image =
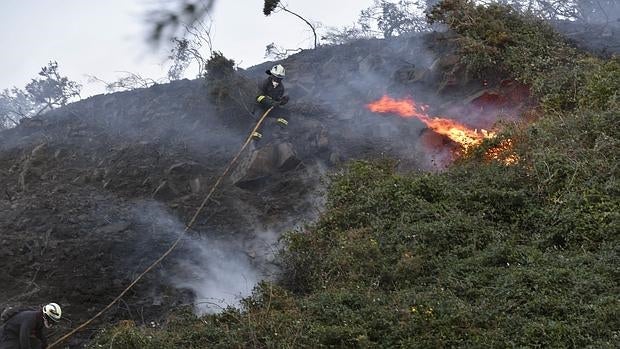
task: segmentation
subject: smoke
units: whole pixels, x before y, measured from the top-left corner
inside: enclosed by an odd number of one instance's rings
[[[355,47],[343,46],[310,53],[305,58],[303,53],[296,55],[296,64],[314,59],[320,67],[310,71],[297,71],[287,81],[295,88],[298,84],[307,88],[311,86],[307,81],[314,81],[313,102],[319,102],[328,114],[324,121],[331,133],[330,138],[337,141],[332,143],[350,158],[359,158],[383,156],[400,159],[402,169],[420,168],[432,170],[443,169],[454,157],[454,147],[441,136],[433,137],[421,121],[413,119],[403,119],[394,115],[380,115],[367,110],[366,105],[386,95],[396,98],[413,98],[419,105],[429,105],[427,113],[429,117],[439,117],[456,120],[472,129],[491,130],[500,119],[518,119],[520,107],[528,94],[528,89],[508,80],[488,82],[482,79],[473,79],[459,63],[459,57],[455,49],[454,39],[450,34],[435,33],[396,38],[384,41],[371,40],[356,42]],[[291,93],[291,100],[296,101],[294,88]]]
[[[435,150],[427,148],[427,142],[421,142],[420,138],[425,132],[424,124],[415,120],[407,120],[391,115],[381,115],[369,112],[365,106],[386,94],[396,98],[413,97],[420,103],[429,104],[435,110],[454,102],[459,98],[449,94],[441,95],[437,93],[439,83],[444,77],[438,62],[446,53],[436,52],[425,35],[416,35],[411,37],[396,38],[384,41],[372,40],[356,42],[354,49],[346,45],[309,53],[307,58],[301,53],[296,55],[296,61],[316,61],[319,66],[313,70],[301,70],[290,74],[287,81],[291,86],[291,100],[295,102],[299,99],[295,94],[297,84],[309,88],[307,81],[314,81],[314,87],[311,103],[321,105],[329,116],[322,121],[327,125],[330,140],[335,152],[344,154],[344,159],[384,156],[401,160],[401,168],[433,168],[432,159],[436,157]],[[462,113],[446,116],[459,118],[469,114]],[[302,104],[306,97],[301,95]]]
[[[273,263],[275,254],[278,248],[277,244],[280,234],[273,231],[253,231],[251,226],[248,231],[230,235],[212,234],[202,231],[191,231],[184,236],[181,244],[171,256],[160,276],[170,285],[179,290],[190,292],[195,310],[198,315],[218,312],[228,307],[238,307],[241,299],[250,295],[253,289],[259,281],[273,278],[278,269]],[[184,227],[182,223],[162,205],[154,202],[141,202],[136,205],[133,211],[136,221],[140,224],[150,226],[151,230],[144,240],[137,242],[135,246],[150,246],[149,251],[139,251],[135,257],[143,257],[145,253],[153,254],[152,246],[164,243],[169,244],[182,234]],[[122,263],[128,263],[132,260],[126,260]]]
[[[217,312],[228,307],[237,307],[241,299],[250,295],[256,284],[260,281],[269,278],[274,266],[270,266],[269,261],[273,260],[274,247],[277,240],[275,232],[256,232],[253,239],[246,243],[246,248],[235,241],[228,239],[223,240],[205,237],[201,238],[190,238],[184,241],[188,246],[184,249],[189,250],[189,254],[182,257],[177,267],[179,271],[169,278],[175,287],[190,290],[195,297],[194,304],[197,313],[201,314]]]

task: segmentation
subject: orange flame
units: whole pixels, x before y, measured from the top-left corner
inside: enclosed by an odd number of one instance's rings
[[[513,143],[512,139],[504,139],[496,146],[487,150],[485,154],[485,157],[490,160],[497,160],[502,162],[506,165],[513,165],[518,163],[519,159],[517,155],[513,152]]]
[[[393,113],[401,116],[405,118],[416,118],[424,123],[429,128],[438,133],[447,137],[458,144],[465,150],[480,144],[486,138],[491,138],[495,136],[495,133],[484,130],[479,131],[471,129],[464,125],[456,121],[450,119],[438,117],[430,117],[426,112],[428,105],[418,105],[412,98],[396,99],[384,95],[382,98],[367,105],[368,109],[373,112],[380,113]]]

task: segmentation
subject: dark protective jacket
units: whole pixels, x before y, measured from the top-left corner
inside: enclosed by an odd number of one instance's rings
[[[45,349],[47,346],[46,331],[43,320],[43,315],[41,310],[30,310],[20,312],[13,316],[3,325],[3,329],[0,335],[0,349],[28,349],[40,347]],[[39,340],[32,340],[31,337],[37,338]],[[40,340],[41,347],[38,345]]]
[[[269,98],[260,98],[264,96],[268,97],[274,101],[279,102],[281,101],[284,95],[284,86],[281,80],[276,88],[274,87],[272,82],[274,77],[270,76],[265,79],[265,80],[260,87],[259,93],[257,97],[257,102],[262,105],[269,107],[268,102],[269,104]]]

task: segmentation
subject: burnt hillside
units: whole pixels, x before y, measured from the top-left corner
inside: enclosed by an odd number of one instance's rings
[[[59,332],[75,326],[111,301],[132,279],[163,252],[176,237],[253,126],[258,113],[252,115],[255,87],[272,61],[210,85],[203,80],[181,81],[132,91],[92,97],[22,123],[19,127],[0,132],[0,258],[5,266],[0,272],[0,305],[59,302],[71,322],[64,323]],[[212,311],[237,302],[240,295],[247,296],[259,279],[269,279],[283,267],[273,259],[282,233],[315,221],[324,209],[324,175],[337,169],[348,160],[396,158],[395,170],[442,170],[450,161],[455,146],[451,141],[428,130],[421,121],[370,112],[366,105],[386,94],[396,97],[411,97],[429,106],[428,115],[441,115],[458,121],[473,129],[492,128],[500,115],[503,122],[519,121],[521,111],[532,104],[528,88],[507,76],[491,75],[476,78],[465,68],[457,51],[456,34],[435,33],[413,37],[365,41],[301,52],[281,62],[287,69],[286,86],[292,102],[277,112],[290,120],[288,135],[283,139],[264,139],[252,145],[231,177],[221,187],[180,248],[103,318],[103,323],[128,318],[140,324],[159,323],[169,311],[183,304],[193,304],[199,312]],[[79,346],[94,332],[86,332],[72,340],[71,346]]]

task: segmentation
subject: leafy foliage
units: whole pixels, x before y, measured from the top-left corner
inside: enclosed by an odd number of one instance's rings
[[[74,97],[78,97],[81,87],[78,83],[71,81],[66,77],[61,76],[58,70],[58,63],[52,60],[48,65],[42,68],[39,74],[42,78],[38,79],[33,79],[25,88],[32,98],[35,103],[40,103],[45,105],[52,109],[57,107],[66,105],[69,100]]]
[[[230,78],[234,74],[235,70],[235,60],[226,58],[220,51],[214,51],[206,64],[206,76],[208,81],[219,80]]]
[[[35,115],[38,111],[38,106],[26,92],[15,87],[11,89],[5,89],[0,94],[0,129],[8,128],[19,124],[19,120],[31,115]]]
[[[344,44],[358,40],[371,37],[369,33],[366,32],[356,25],[355,25],[338,28],[336,27],[329,28],[321,37],[322,42],[327,45],[337,45]]]
[[[426,5],[419,1],[415,1],[401,0],[397,2],[393,2],[385,0],[375,0],[373,4],[368,8],[363,10],[358,21],[363,31],[370,31],[373,26],[376,25],[383,38],[388,38],[407,33],[424,31],[428,29],[427,23],[422,14]]]
[[[47,66],[43,67],[38,74],[41,78],[37,79],[33,79],[26,85],[24,90],[15,87],[3,90],[0,94],[0,128],[4,128],[17,125],[20,119],[36,116],[45,111],[66,105],[72,98],[79,97],[81,86],[76,82],[68,79],[60,74],[57,61],[50,61]]]
[[[271,15],[276,8],[277,8],[280,3],[280,0],[266,0],[264,1],[264,5],[263,12],[265,16],[267,16]]]
[[[237,111],[241,113],[249,112],[248,103],[254,99],[250,96],[255,93],[255,88],[254,83],[244,78],[238,74],[236,74],[235,61],[227,58],[220,51],[214,51],[206,64],[206,73],[205,78],[208,91],[209,97],[218,107],[225,104],[229,107],[237,107],[244,108]]]

